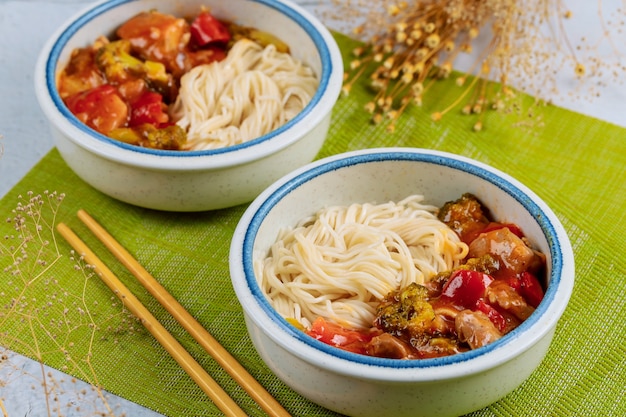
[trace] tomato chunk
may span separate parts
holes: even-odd
[[[231,39],[231,35],[227,27],[221,22],[208,12],[202,12],[195,18],[190,27],[190,31],[194,41],[200,47],[213,43],[220,43],[225,44]]]
[[[115,87],[106,84],[98,87],[75,94],[67,98],[65,102],[68,108],[77,118],[90,127],[105,135],[114,129],[125,125],[128,119],[129,114],[129,110],[128,106]]]
[[[142,12],[132,17],[119,27],[116,33],[121,39],[128,40],[132,47],[132,53],[138,55],[143,59],[164,64],[168,71],[180,75],[185,69],[185,58],[180,54],[184,51],[189,35],[189,26],[184,19],[158,12],[154,11]]]
[[[307,334],[324,343],[349,351],[362,354],[366,354],[366,346],[376,334],[367,332],[345,328],[335,323],[329,322],[319,316],[312,324],[311,329],[307,330]]]
[[[131,104],[131,115],[130,117],[129,126],[132,127],[147,123],[157,126],[161,126],[169,121],[169,117],[165,111],[165,107],[161,95],[157,93],[149,91],[146,91],[136,100]]]
[[[486,289],[494,279],[488,275],[480,272],[469,270],[457,270],[451,276],[444,286],[440,298],[443,300],[449,300],[452,304],[465,309],[475,309],[477,302],[485,296]]]

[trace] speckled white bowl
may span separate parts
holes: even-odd
[[[253,201],[239,222],[231,244],[230,267],[233,286],[244,311],[248,332],[257,351],[273,372],[290,387],[312,401],[337,412],[352,416],[458,416],[484,407],[498,400],[520,385],[539,366],[552,340],[557,323],[567,305],[574,284],[574,258],[567,235],[556,216],[538,196],[513,178],[493,168],[466,158],[436,151],[402,148],[364,150],[331,157],[310,164],[280,179]],[[272,309],[259,288],[253,269],[253,259],[266,256],[281,227],[295,225],[297,221],[328,205],[346,205],[352,203],[397,201],[413,193],[424,194],[428,203],[440,206],[445,202],[456,199],[466,192],[472,192],[487,205],[496,219],[518,224],[536,247],[547,255],[547,273],[548,285],[544,300],[533,314],[519,327],[499,340],[485,347],[448,357],[409,361],[368,357],[347,352],[326,345],[293,328]]]
[[[330,122],[331,112],[341,90],[343,71],[342,60],[338,46],[329,32],[314,16],[291,2],[274,0],[114,0],[97,3],[72,18],[56,32],[41,51],[35,70],[35,87],[38,100],[51,125],[57,148],[71,169],[91,186],[112,197],[138,206],[167,211],[199,211],[223,208],[251,201],[265,188],[286,173],[313,160],[324,142]],[[202,6],[208,6],[216,16],[275,34],[289,45],[292,55],[311,66],[320,79],[320,85],[313,99],[299,115],[273,132],[243,144],[217,150],[197,151],[168,151],[140,148],[109,139],[84,125],[66,108],[56,89],[56,75],[67,62],[73,49],[91,44],[100,35],[109,35],[124,21],[137,13],[152,9],[181,16],[197,14]]]

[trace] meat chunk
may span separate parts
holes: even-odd
[[[516,275],[525,271],[538,269],[543,263],[543,259],[524,242],[524,240],[513,233],[506,227],[502,227],[479,235],[469,246],[469,251],[468,256],[472,258],[477,258],[489,254],[495,257],[501,262],[503,267]]]
[[[433,320],[431,325],[432,331],[442,335],[449,335],[454,334],[455,330],[455,319],[459,312],[459,310],[448,304],[445,304],[436,306],[434,309],[435,318]]]
[[[502,335],[488,317],[483,313],[479,311],[463,310],[455,317],[455,324],[458,336],[461,341],[467,342],[469,346],[473,349],[479,348],[495,341],[502,337]]]
[[[412,347],[400,339],[395,337],[388,333],[382,333],[382,334],[373,338],[367,345],[367,354],[373,356],[385,358],[400,359],[410,359],[414,357]]]
[[[519,294],[509,285],[505,282],[500,280],[496,280],[487,287],[487,298],[492,305],[496,305],[509,312],[522,321],[526,320],[534,311],[534,308],[528,305],[524,298]]]

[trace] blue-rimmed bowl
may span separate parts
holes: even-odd
[[[489,166],[463,157],[435,151],[409,148],[386,148],[365,150],[334,156],[308,164],[276,182],[253,201],[239,222],[231,244],[230,265],[233,286],[244,312],[249,335],[259,354],[275,374],[293,389],[312,401],[337,412],[352,416],[458,416],[484,407],[498,400],[517,387],[540,365],[552,340],[557,323],[568,303],[574,284],[574,259],[568,237],[557,217],[541,199],[517,180]],[[265,258],[280,229],[293,226],[301,219],[311,215],[325,206],[357,203],[398,201],[411,194],[424,194],[427,203],[440,206],[447,201],[458,199],[465,192],[472,193],[482,200],[497,220],[519,224],[534,247],[547,256],[547,287],[544,299],[532,315],[519,327],[494,343],[475,350],[447,357],[419,360],[399,360],[368,357],[343,351],[319,342],[293,327],[272,309],[259,287],[253,265],[255,259]]]
[[[273,0],[115,0],[97,3],[74,16],[54,34],[40,53],[35,72],[35,88],[39,103],[50,123],[57,148],[71,169],[93,187],[112,197],[138,206],[167,211],[199,211],[223,208],[251,201],[265,188],[283,175],[313,160],[325,140],[333,107],[341,90],[343,71],[342,60],[338,46],[329,32],[314,16],[292,2]],[[146,149],[111,140],[84,125],[66,108],[56,89],[56,79],[74,49],[92,44],[99,35],[109,36],[126,20],[138,13],[152,9],[182,17],[197,15],[207,5],[217,17],[272,33],[289,45],[292,55],[312,67],[320,80],[320,85],[312,100],[300,114],[273,132],[243,144],[216,150],[196,151],[170,151]]]

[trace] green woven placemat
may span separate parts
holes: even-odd
[[[85,208],[119,240],[294,416],[327,416],[335,414],[312,404],[285,386],[262,363],[247,337],[240,307],[230,285],[228,269],[229,241],[245,206],[197,214],[164,213],[138,208],[111,199],[84,184],[65,164],[54,149],[0,202],[0,214],[10,219],[21,213],[43,227],[29,227],[33,238],[23,256],[16,246],[25,239],[11,222],[2,225],[2,268],[8,266],[2,276],[0,323],[0,344],[171,417],[221,415],[204,394],[143,328],[125,313],[108,288],[71,258],[69,245],[47,232],[51,223],[62,221],[70,225],[251,416],[264,415],[229,378],[80,223],[74,215],[79,208]],[[439,98],[409,112],[398,124],[395,134],[388,134],[384,126],[373,126],[362,107],[370,97],[360,84],[336,105],[330,133],[319,157],[361,148],[407,146],[437,149],[471,157],[509,173],[531,188],[551,206],[568,231],[575,252],[577,276],[572,300],[557,329],[549,354],[538,370],[521,387],[494,405],[476,412],[472,416],[589,416],[624,415],[626,411],[626,262],[626,189],[626,129],[555,107],[542,108],[543,128],[531,129],[516,128],[517,116],[486,113],[483,132],[472,132],[473,118],[453,111],[437,124],[428,115],[446,106],[460,93],[453,80],[436,83],[428,96]],[[31,216],[15,209],[21,201],[24,208],[30,191],[37,195],[55,191],[66,195],[54,217],[48,202]],[[341,49],[348,52],[354,42],[337,34]],[[55,261],[55,243],[62,257]]]

